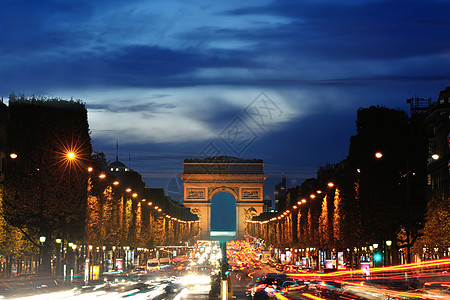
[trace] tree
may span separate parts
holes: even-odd
[[[420,252],[424,248],[433,248],[431,249],[437,248],[441,251],[447,251],[450,244],[450,199],[437,201],[433,199],[428,206],[425,225],[423,229],[423,237],[421,237],[418,249]]]
[[[398,244],[409,249],[419,235],[423,221],[426,204],[425,192],[426,188],[426,138],[423,124],[418,120],[409,119],[405,111],[376,106],[371,107],[359,109],[357,115],[357,135],[352,137],[350,143],[349,156],[350,164],[360,172],[358,179],[359,186],[358,197],[361,213],[362,227],[366,242],[372,243],[376,242],[380,243],[386,240],[395,240],[401,227],[405,228],[407,233],[407,241],[398,240]],[[380,152],[382,156],[378,158],[374,157],[376,152]]]
[[[15,160],[6,165],[5,173],[3,205],[3,214],[8,223],[20,229],[30,241],[38,245],[38,236],[46,236],[46,242],[41,247],[44,256],[43,265],[43,272],[50,272],[50,262],[49,251],[56,237],[79,236],[83,235],[86,205],[88,175],[84,164],[90,157],[92,149],[87,119],[87,111],[83,103],[79,101],[67,101],[58,99],[28,98],[23,96],[19,99],[10,96],[10,118],[8,126],[8,140],[7,151],[19,155]],[[76,157],[72,160],[67,156],[67,152],[74,152]]]
[[[325,248],[325,249],[329,249],[331,246],[331,225],[329,221],[327,195],[325,195],[322,202],[322,210],[321,214],[319,218],[319,238],[321,246]]]

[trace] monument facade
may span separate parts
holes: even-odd
[[[220,156],[201,159],[186,159],[183,164],[184,166],[184,173],[180,175],[184,183],[184,205],[190,208],[191,212],[198,215],[200,222],[200,239],[209,239],[211,236],[211,216],[211,200],[217,193],[226,192],[230,194],[234,197],[236,205],[236,238],[241,238],[245,235],[246,221],[254,216],[259,215],[263,210],[263,183],[266,177],[263,171],[264,162],[260,159],[247,159],[225,156]]]

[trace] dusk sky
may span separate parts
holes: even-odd
[[[86,103],[94,151],[104,151],[110,161],[115,160],[117,139],[119,143],[119,159],[141,174],[148,187],[162,187],[175,198],[181,182],[178,175],[183,172],[183,159],[215,154],[264,159],[267,176],[265,198],[273,197],[273,185],[278,183],[283,171],[290,188],[315,175],[319,165],[338,162],[347,156],[350,135],[354,135],[357,108],[378,104],[408,110],[406,99],[416,96],[436,99],[440,91],[450,84],[450,1],[359,1],[355,0],[339,1],[316,0],[312,1],[179,1],[105,0],[87,1],[59,0],[0,0],[0,94],[6,103],[10,93],[79,99]]]

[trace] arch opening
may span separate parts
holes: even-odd
[[[236,200],[233,195],[228,192],[220,192],[211,197],[211,213],[210,217],[211,231],[211,237],[216,240],[229,240],[233,239],[236,235]]]

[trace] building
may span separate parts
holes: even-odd
[[[272,211],[272,200],[270,199],[266,199],[264,200],[263,201],[263,213],[270,212]]]
[[[411,116],[418,116],[424,119],[424,122],[427,129],[428,141],[427,179],[431,199],[442,200],[449,198],[449,156],[450,138],[449,134],[450,122],[450,104],[450,85],[440,92],[437,102],[433,102],[431,98],[420,98],[416,97],[407,99],[407,103],[409,103]]]
[[[286,183],[286,178],[283,173],[282,176],[282,181],[279,183],[275,185],[274,195],[275,199],[275,211],[281,211],[285,209],[286,207],[286,198],[287,194]]]
[[[449,167],[450,157],[449,153],[450,141],[450,86],[440,92],[438,100],[428,107],[425,119],[425,123],[428,129],[428,136],[429,134],[428,145],[429,152],[428,159],[428,183],[432,198],[439,200],[449,199]]]

